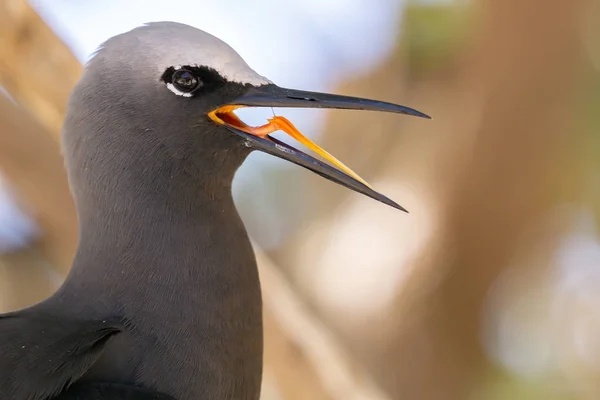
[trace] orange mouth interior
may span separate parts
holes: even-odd
[[[339,160],[306,137],[287,119],[281,116],[275,116],[269,119],[267,124],[256,127],[252,127],[243,122],[234,112],[236,109],[244,107],[240,105],[226,105],[212,111],[208,115],[211,120],[217,124],[230,126],[250,134],[264,139],[269,140],[269,134],[279,130],[283,131],[299,142],[318,154],[325,159],[333,164],[345,173],[372,189],[372,187],[362,178]]]

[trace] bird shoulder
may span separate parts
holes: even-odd
[[[97,360],[107,342],[115,335],[122,331],[120,321],[64,319],[64,315],[59,316],[38,311],[34,307],[28,309],[0,316],[0,392],[3,398],[9,399],[42,400],[49,399],[57,395],[70,385],[78,380]]]

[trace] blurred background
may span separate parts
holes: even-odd
[[[364,112],[275,110],[411,212],[404,214],[328,182],[305,170],[264,155],[253,154],[239,172],[234,183],[236,202],[256,246],[265,300],[266,354],[264,400],[521,399],[599,399],[600,391],[600,2],[592,0],[289,0],[209,0],[167,4],[153,0],[0,0],[0,312],[21,308],[41,300],[57,289],[69,268],[77,241],[77,219],[63,168],[59,145],[61,124],[68,95],[90,55],[105,39],[149,21],[170,20],[191,24],[229,42],[255,70],[282,86],[375,98],[412,106],[435,117],[431,120]],[[243,110],[245,122],[263,124],[270,110]]]

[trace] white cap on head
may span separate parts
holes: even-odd
[[[167,67],[188,66],[205,66],[216,70],[222,77],[231,82],[258,86],[272,83],[271,81],[255,72],[243,59],[240,55],[225,42],[206,32],[188,25],[172,22],[152,22],[110,39],[101,46],[97,53],[114,51],[119,52],[124,52],[123,57],[134,52],[142,45],[145,50],[150,49],[152,54],[146,54],[157,67],[157,73],[162,73]]]

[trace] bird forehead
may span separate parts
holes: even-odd
[[[212,49],[208,46],[201,46],[191,42],[189,48],[167,54],[161,59],[161,63],[158,67],[163,71],[170,66],[179,69],[187,66],[198,67],[208,67],[215,70],[224,78],[228,81],[243,84],[250,84],[256,86],[272,83],[268,79],[260,75],[247,65],[243,59],[229,47]]]
[[[257,86],[272,83],[268,79],[255,72],[234,49],[224,42],[214,36],[196,28],[183,24],[167,22],[160,23],[150,23],[110,39],[104,45],[102,51],[113,49],[120,49],[126,57],[133,57],[138,56],[151,61],[159,73],[170,67],[195,66],[205,66],[214,69],[225,79],[232,82]]]

